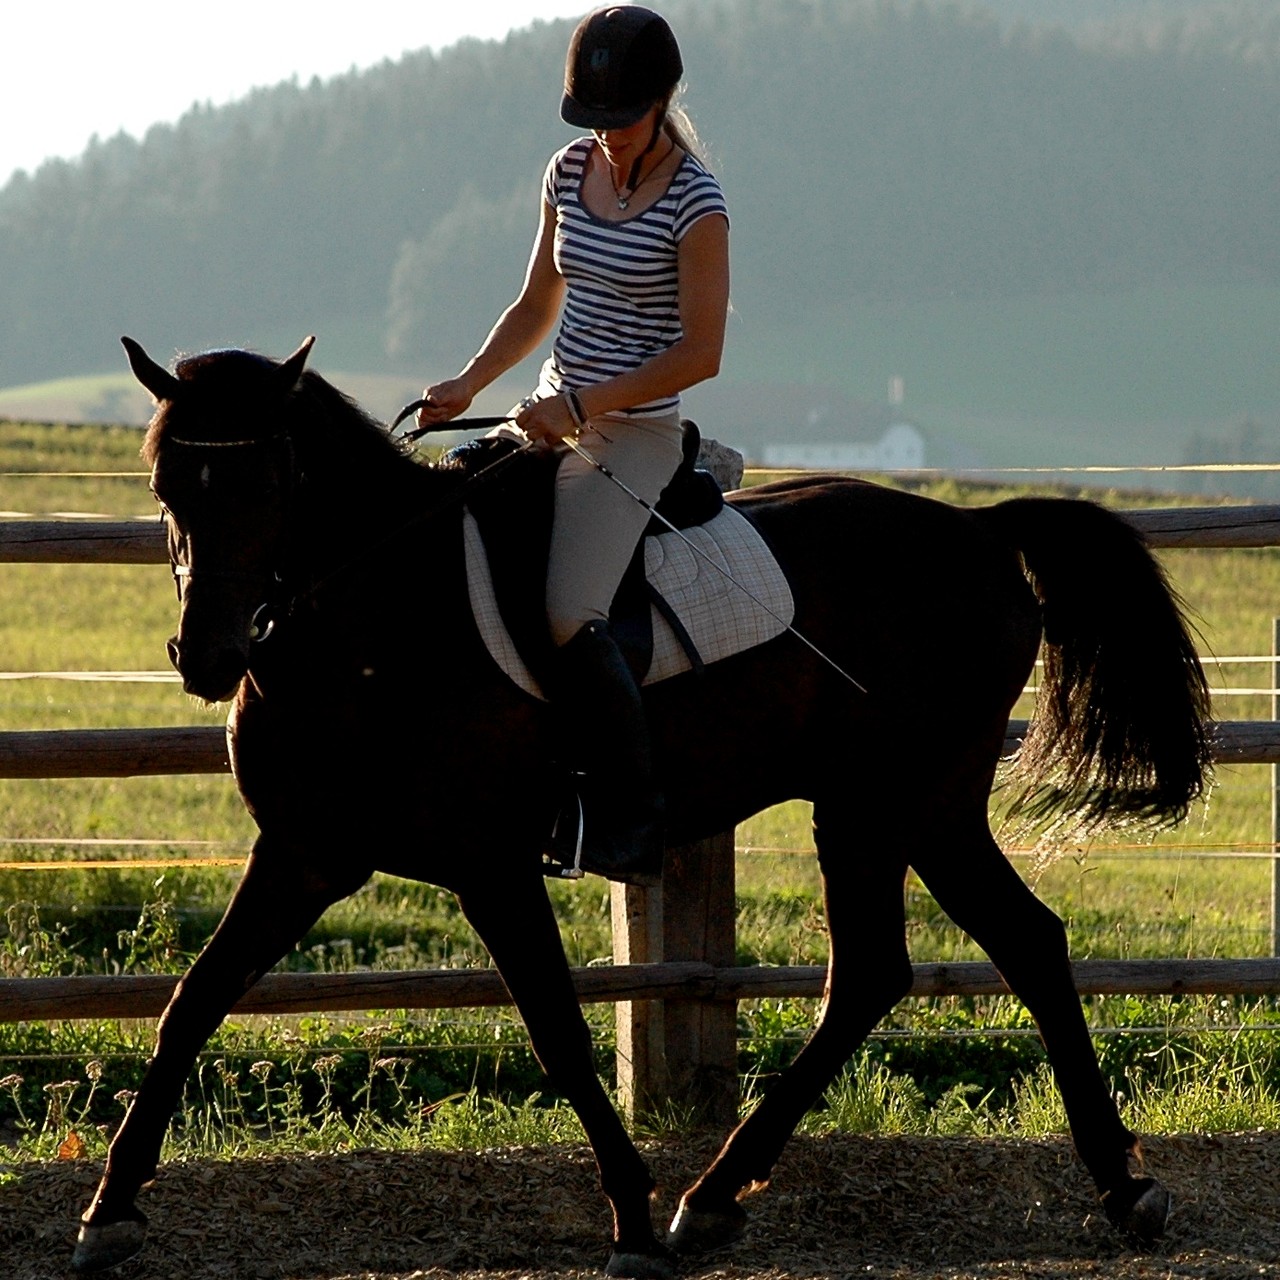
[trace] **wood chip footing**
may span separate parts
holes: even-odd
[[[1280,1275],[1280,1133],[1151,1139],[1146,1143],[1147,1165],[1174,1193],[1174,1213],[1165,1243],[1146,1255],[1128,1248],[1105,1223],[1080,1165],[1064,1141],[831,1137],[792,1141],[767,1192],[749,1198],[749,1234],[733,1249],[682,1266],[682,1275],[717,1280],[805,1280],[822,1277],[898,1280],[1229,1280]],[[109,1274],[115,1280],[531,1280],[600,1276],[608,1254],[609,1217],[587,1150],[568,1147],[455,1153],[358,1152],[328,1156],[168,1163],[138,1203],[152,1221],[145,1253]],[[88,1201],[100,1168],[92,1162],[5,1166],[11,1176],[0,1183],[0,1276],[5,1280],[62,1280],[68,1272],[78,1213]],[[668,1221],[677,1197],[715,1152],[713,1140],[647,1142],[645,1150],[659,1184],[654,1222]]]

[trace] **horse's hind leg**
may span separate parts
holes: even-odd
[[[860,853],[854,854],[855,821],[845,808],[816,805],[814,831],[823,878],[830,947],[826,985],[818,1023],[807,1044],[749,1116],[735,1130],[706,1172],[684,1195],[671,1226],[671,1244],[681,1252],[697,1252],[729,1243],[741,1232],[746,1216],[737,1200],[743,1192],[764,1187],[789,1136],[873,1027],[911,989],[912,971],[906,946],[903,895],[906,861],[897,844],[862,820],[856,824]]]
[[[1128,1162],[1138,1148],[1138,1138],[1122,1123],[1111,1093],[1101,1073],[1072,976],[1065,928],[1057,915],[1034,896],[992,839],[984,815],[974,821],[972,837],[957,839],[955,834],[923,844],[912,864],[942,910],[983,948],[1013,991],[1035,1017],[1062,1096],[1076,1149],[1098,1188],[1107,1216],[1118,1228],[1146,1243],[1160,1237],[1167,1217],[1170,1197],[1153,1178],[1131,1176]]]
[[[522,884],[509,877],[498,892],[490,879],[477,889],[457,891],[463,911],[486,945],[526,1025],[536,1055],[549,1080],[576,1111],[597,1160],[601,1186],[612,1207],[614,1217],[613,1248],[605,1273],[651,1280],[672,1276],[671,1256],[653,1232],[649,1203],[655,1182],[601,1084],[594,1067],[591,1036],[574,989],[560,934],[541,876]]]
[[[277,848],[266,836],[260,836],[243,877],[217,929],[178,986],[159,1022],[156,1047],[137,1095],[110,1146],[105,1171],[93,1201],[85,1214],[72,1265],[79,1271],[92,1271],[115,1265],[135,1253],[144,1241],[146,1220],[133,1204],[140,1187],[155,1174],[163,1139],[198,1051],[244,992],[290,949],[328,906],[358,888],[368,874],[347,869],[328,875],[321,871],[322,860],[311,849],[305,862],[298,850]]]

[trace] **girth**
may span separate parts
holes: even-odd
[[[502,467],[468,494],[467,505],[481,531],[501,618],[531,672],[541,681],[553,651],[545,610],[545,589],[554,503],[554,480],[563,452],[529,451]],[[657,607],[683,641],[696,668],[701,662],[676,615],[645,580],[642,538],[618,588],[610,610],[610,625],[639,682],[649,669],[653,648],[651,607]],[[685,420],[681,464],[655,505],[664,517],[683,530],[712,519],[724,507],[722,491],[710,473],[695,467],[701,440],[697,425]],[[521,446],[507,435],[481,437],[450,450],[436,465],[475,474]],[[665,532],[667,527],[652,518],[645,534]]]

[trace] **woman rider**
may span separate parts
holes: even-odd
[[[527,438],[551,447],[570,436],[644,500],[653,504],[681,460],[680,392],[719,370],[729,298],[728,219],[722,192],[692,150],[691,129],[671,104],[684,67],[667,21],[639,4],[596,9],[578,25],[568,49],[561,117],[592,132],[554,154],[545,171],[540,221],[523,287],[459,375],[426,388],[419,423],[433,426],[463,413],[479,391],[536,349],[560,320],[554,348],[514,423]],[[576,774],[584,817],[582,868],[617,879],[652,884],[662,872],[662,796],[655,783],[639,689],[609,630],[610,603],[649,518],[644,509],[579,454],[565,450],[558,472],[545,606],[556,655],[548,690],[559,725],[566,765]]]

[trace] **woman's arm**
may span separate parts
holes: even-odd
[[[677,259],[679,310],[683,335],[676,343],[633,370],[579,390],[578,396],[587,419],[678,393],[718,373],[723,348],[729,301],[728,221],[721,214],[708,214],[691,225],[680,242]],[[575,428],[563,395],[537,402],[520,413],[516,424],[533,438],[559,440]]]
[[[543,201],[538,229],[521,290],[514,302],[503,312],[477,353],[457,376],[425,388],[423,398],[430,402],[417,415],[418,425],[427,426],[447,421],[466,411],[477,393],[535,350],[555,325],[563,299],[565,283],[553,263],[555,210]]]

